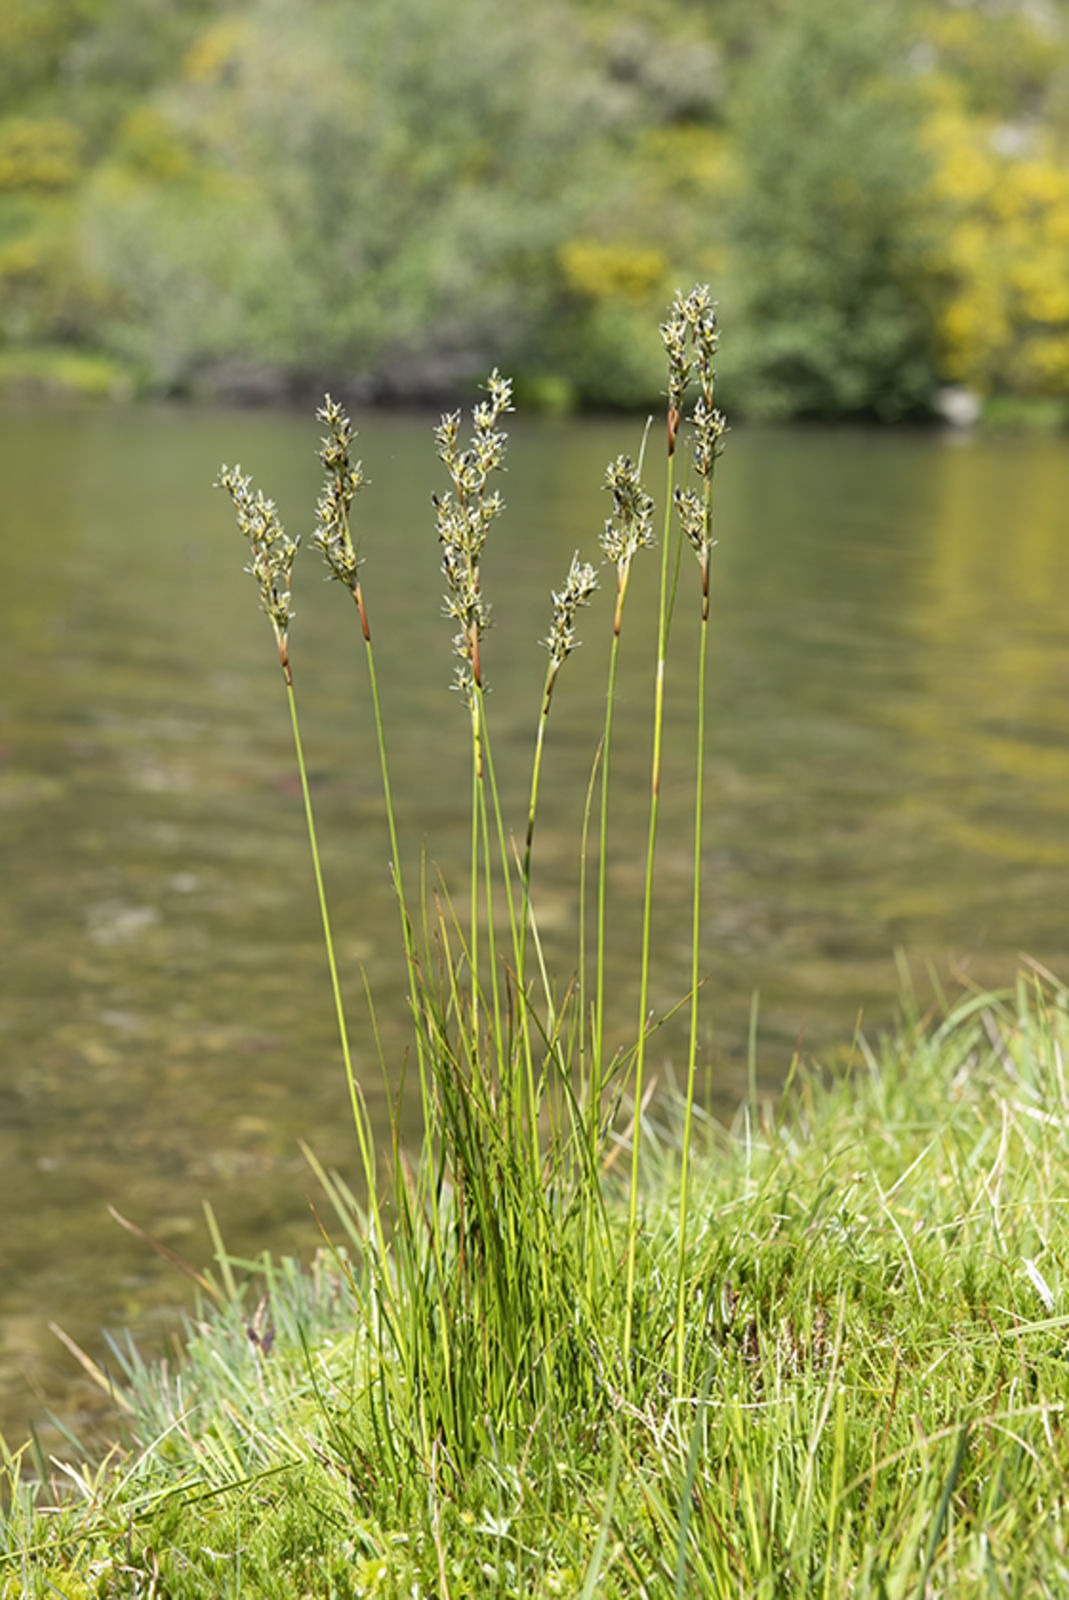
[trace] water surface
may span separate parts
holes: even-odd
[[[211,1254],[200,1206],[209,1201],[233,1250],[313,1250],[312,1184],[297,1141],[356,1176],[281,678],[226,498],[209,488],[221,460],[241,460],[305,532],[318,481],[315,424],[301,416],[151,410],[0,413],[1,625],[9,668],[0,695],[0,1205],[0,1428],[16,1436],[49,1403],[83,1426],[93,1402],[45,1325],[52,1318],[99,1357],[102,1329],[129,1326],[150,1343],[188,1300],[187,1283],[109,1220],[110,1204],[201,1266]],[[743,1092],[750,994],[760,989],[759,1072],[770,1088],[783,1077],[796,1039],[817,1054],[891,1018],[899,990],[896,948],[914,967],[1009,982],[1021,951],[1067,973],[1069,654],[1067,640],[1069,453],[1062,442],[853,432],[737,432],[719,468],[707,788],[703,1070],[722,1109]],[[455,695],[428,495],[440,482],[425,417],[370,415],[358,423],[370,485],[357,504],[407,872],[426,860],[459,890],[467,841],[468,748]],[[362,649],[351,603],[305,550],[297,572],[293,659],[360,1069],[380,1118],[385,1104],[361,1011],[360,963],[374,986],[390,1066],[405,1061],[404,995]],[[591,556],[607,505],[599,486],[607,458],[638,445],[632,423],[515,420],[504,517],[483,565],[496,622],[485,652],[495,753],[508,816],[522,828],[551,589],[576,548]],[[537,848],[538,901],[550,956],[565,981],[575,967],[576,848],[585,788],[601,724],[610,596],[607,588],[580,627],[585,643],[562,674],[550,729]],[[655,556],[637,570],[625,625],[614,764],[610,978],[618,1039],[633,1034],[646,805]],[[652,1004],[664,1013],[687,987],[696,572],[684,557],[670,681]],[[664,1080],[685,1053],[683,1020],[657,1034],[653,1065]]]

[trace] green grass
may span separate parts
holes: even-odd
[[[130,1406],[121,1455],[100,1479],[76,1465],[33,1484],[30,1452],[7,1464],[18,1487],[3,1533],[0,1595],[233,1596],[783,1596],[1064,1595],[1069,1578],[1065,1500],[1069,1355],[1067,995],[1032,976],[1011,995],[971,995],[940,1024],[912,1024],[827,1078],[798,1076],[780,1108],[745,1106],[730,1132],[707,1124],[692,1166],[685,1330],[688,1388],[676,1393],[674,1327],[679,1152],[672,1127],[651,1128],[645,1145],[632,1382],[605,1366],[581,1406],[555,1406],[550,1382],[524,1432],[460,1467],[443,1446],[422,1457],[410,1429],[384,1448],[380,1412],[396,1402],[374,1333],[374,1271],[324,1250],[309,1274],[288,1263],[222,1261],[238,1292],[220,1288],[190,1324],[182,1366],[161,1371],[118,1349],[114,1366]],[[628,1239],[626,1189],[609,1190],[609,1225],[622,1255]],[[591,1330],[605,1351],[619,1339],[616,1308],[608,1301]]]
[[[1069,1369],[1063,1317],[1066,994],[1037,973],[1012,996],[973,995],[939,1026],[911,1021],[898,1040],[856,1053],[828,1083],[795,1067],[779,1107],[746,1106],[731,1133],[709,1123],[695,1103],[701,962],[705,715],[714,472],[725,424],[713,405],[716,322],[707,289],[678,297],[661,332],[668,359],[665,510],[651,704],[650,788],[635,1041],[609,1057],[604,952],[615,682],[631,560],[653,541],[653,502],[641,479],[647,449],[608,464],[612,510],[600,543],[616,574],[604,735],[593,757],[581,842],[577,973],[559,980],[547,970],[537,924],[539,778],[552,757],[552,702],[596,573],[577,557],[552,600],[547,671],[537,699],[526,830],[513,832],[502,815],[485,687],[489,656],[482,551],[503,504],[492,484],[504,461],[511,386],[494,372],[464,441],[460,412],[444,417],[434,436],[447,481],[433,509],[457,660],[458,736],[470,746],[471,868],[455,902],[449,884],[403,880],[370,612],[352,514],[362,477],[346,415],[328,399],[314,545],[354,604],[365,660],[413,1033],[410,1075],[424,1121],[419,1149],[401,1148],[397,1112],[384,1134],[370,1125],[360,1073],[379,1045],[372,995],[356,1022],[346,1014],[300,731],[290,585],[299,543],[239,468],[223,469],[283,672],[361,1175],[358,1197],[310,1156],[333,1237],[309,1275],[290,1263],[233,1261],[222,1248],[176,1367],[145,1366],[133,1348],[115,1348],[111,1372],[122,1440],[106,1463],[44,1462],[33,1449],[5,1453],[0,1596],[466,1596],[811,1596],[1061,1592],[1061,1420]],[[691,1020],[680,1101],[647,1106],[642,1086],[659,1019],[647,1016],[664,719],[674,612],[688,602],[698,610],[691,947],[679,998]],[[681,557],[688,544],[699,562],[689,583]],[[676,439],[688,441],[677,485]]]

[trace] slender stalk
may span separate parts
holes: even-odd
[[[522,874],[525,911],[528,903],[533,843],[545,732],[557,670],[555,664],[551,661],[546,673],[536,734],[535,752],[533,758]]]
[[[284,662],[287,695],[308,834],[337,1026],[356,1132],[372,1205],[375,1206],[375,1175],[366,1122],[366,1109],[354,1071],[347,1023],[340,983],[320,859],[315,822],[301,740],[294,689],[289,664]]]
[[[479,934],[479,804],[481,784],[481,758],[476,709],[473,705],[471,717],[472,729],[471,837],[470,841],[469,908],[470,923],[468,945],[471,976],[472,1014],[473,1028],[477,1039],[478,1029]]]
[[[608,671],[605,721],[600,750],[601,767],[597,907],[597,939],[591,1071],[591,1096],[595,1107],[599,1104],[605,1081],[604,1056],[604,1015],[606,907],[610,760],[621,625],[632,561],[637,551],[653,544],[652,522],[653,502],[642,487],[641,476],[650,425],[647,421],[636,466],[627,456],[619,456],[607,467],[604,485],[613,495],[613,515],[607,520],[601,539],[602,550],[616,563],[617,593]]]
[[[409,992],[408,1000],[414,1026],[421,1102],[425,1127],[430,1128],[433,1118],[424,1009],[420,1003],[421,981],[416,955],[414,934],[406,896],[389,772],[385,734],[370,627],[361,584],[355,566],[349,587],[360,618],[372,704],[395,891],[397,896]],[[437,1195],[431,1194],[435,1228],[438,1222]],[[348,513],[346,508],[342,513],[346,538],[349,539]]]
[[[525,1048],[529,1049],[529,1030],[527,1013],[526,960],[528,922],[534,927],[530,901],[531,864],[545,733],[556,682],[561,666],[577,645],[574,628],[578,610],[589,603],[598,582],[594,569],[589,563],[580,563],[577,552],[573,557],[564,587],[552,593],[553,621],[548,637],[542,641],[550,656],[542,692],[531,777],[525,845],[521,874],[523,899],[519,949],[517,956],[518,979],[523,1015]],[[556,1007],[548,983],[543,982],[548,1010],[546,1032],[551,1035],[556,1032]],[[540,969],[545,977],[540,954]]]
[[[518,984],[522,1005],[526,987],[526,955],[528,920],[531,915],[530,902],[530,882],[533,845],[545,734],[557,668],[551,659],[546,673],[537,727],[530,786],[524,853],[521,872],[522,894],[522,920],[518,969]]]
[[[599,1102],[603,1083],[605,952],[609,782],[609,772],[622,612],[628,585],[630,566],[629,561],[619,576],[607,681],[605,720],[601,743],[601,767],[597,898],[597,930],[594,1013],[594,1033],[591,1052],[592,1096],[595,1104]]]
[[[515,1026],[519,1025],[519,1045],[523,1058],[523,1082],[526,1099],[527,1131],[523,1136],[518,1115],[515,1123],[518,1137],[522,1138],[532,1175],[537,1184],[540,1159],[538,1130],[540,1105],[540,1086],[536,1081],[531,1033],[531,1009],[526,980],[527,933],[529,909],[529,878],[541,737],[536,743],[535,770],[530,805],[524,862],[521,871],[521,905],[518,917],[513,894],[512,871],[490,746],[487,739],[487,768],[501,858],[501,867],[515,966],[515,986],[518,1014],[507,1041],[502,1038],[499,1025],[500,1064],[503,1081],[507,1081],[510,1114],[516,1115],[512,1066],[515,1059]],[[545,973],[541,967],[547,1000],[550,992]],[[487,843],[487,878],[490,882],[489,847]],[[554,1024],[551,1016],[546,1031],[552,1033]],[[543,732],[540,718],[539,736]]]
[[[364,642],[391,856],[391,866],[398,903],[409,993],[408,998],[414,1025],[422,1111],[426,1128],[433,1126],[434,1110],[427,1054],[425,1003],[421,1003],[421,988],[413,930],[406,897],[389,772],[384,726],[370,625],[360,577],[361,561],[353,538],[350,509],[364,481],[362,463],[352,461],[351,448],[354,437],[351,421],[340,405],[327,395],[315,416],[328,428],[318,455],[327,475],[316,505],[316,526],[312,542],[320,551],[333,578],[347,587],[357,608]],[[438,1195],[431,1191],[434,1227],[438,1225]],[[403,1192],[398,1189],[399,1215],[406,1215]],[[374,1201],[374,1185],[369,1189]]]
[[[588,1019],[586,1011],[586,910],[587,864],[590,822],[593,809],[594,788],[599,778],[603,745],[600,740],[592,764],[586,792],[580,837],[578,927],[578,992],[579,1020],[578,1043],[580,1079],[586,1092],[585,1057],[585,1045],[588,1020],[593,1041],[596,1013]],[[591,1066],[589,1101],[594,1108],[596,1121],[597,1105],[593,1095],[594,1070]],[[591,1146],[592,1152],[596,1149],[596,1140]]]
[[[372,704],[391,857],[391,865],[398,901],[402,927],[402,934],[412,1002],[415,1000],[415,955],[412,930],[404,887],[403,873],[390,780],[385,735],[374,655],[368,618],[360,582],[356,580],[352,589],[353,598],[358,609],[365,646],[365,654]],[[418,1044],[423,1042],[417,1029]]]
[[[648,1003],[655,851],[659,808],[666,669],[668,642],[668,617],[669,551],[674,470],[674,454],[669,454],[666,477],[666,508],[662,545],[658,613],[658,650],[654,697],[649,816],[643,909],[639,994],[638,1033],[635,1049],[634,1082],[634,1114],[628,1211],[625,1311],[622,1357],[625,1377],[629,1372],[633,1324],[633,1306],[637,1245],[638,1180]]]
[[[362,465],[351,461],[350,449],[354,436],[350,420],[340,406],[327,395],[315,416],[330,430],[322,441],[320,459],[328,475],[316,506],[316,528],[312,542],[321,552],[331,575],[348,589],[357,608],[364,642],[391,855],[391,866],[398,899],[411,1003],[415,1007],[416,969],[413,935],[406,901],[389,772],[384,726],[369,619],[359,575],[361,562],[352,535],[350,507],[364,480]],[[422,1051],[422,1036],[417,1020],[417,1046]]]
[[[477,788],[478,828],[481,839],[486,913],[487,948],[495,1044],[500,1064],[503,1070],[505,1044],[503,1031],[496,943],[496,928],[493,898],[493,873],[490,840],[486,773],[482,753],[489,749],[484,727],[485,705],[481,688],[477,688],[476,714],[480,725],[480,766]]]
[[[707,289],[699,286],[684,300],[678,298],[671,318],[662,331],[670,363],[669,440],[673,446],[688,381],[694,371],[700,391],[690,420],[694,431],[693,469],[703,486],[701,493],[690,487],[676,490],[673,498],[679,514],[681,537],[686,536],[699,559],[701,579],[701,611],[698,672],[691,962],[690,1019],[680,1187],[676,1303],[676,1392],[682,1395],[685,1351],[685,1273],[689,1183],[699,1017],[702,848],[704,784],[706,680],[712,537],[713,484],[716,461],[722,450],[726,422],[714,405],[715,376],[714,359],[718,341],[715,310]]]
[[[704,788],[706,675],[709,603],[709,561],[706,553],[702,569],[702,603],[697,684],[696,746],[697,750],[695,789],[691,973],[691,1005],[681,1163],[676,1318],[676,1372],[677,1394],[682,1396],[685,1347],[685,1265],[689,1183],[699,1017],[703,794]]]
[[[338,974],[298,719],[288,647],[288,629],[293,616],[291,600],[292,567],[300,541],[285,534],[274,503],[258,491],[253,495],[251,479],[238,468],[222,468],[217,483],[230,494],[241,533],[248,541],[252,558],[249,570],[258,582],[262,606],[271,621],[286,689],[313,864],[337,1024],[358,1141],[373,1204],[375,1195],[375,1177],[366,1112],[353,1069],[347,1024]]]
[[[552,659],[546,673],[537,728],[532,770],[524,851],[521,867],[521,885],[522,897],[517,955],[516,991],[521,1041],[524,1056],[529,1116],[532,1129],[536,1129],[538,1121],[538,1098],[534,1078],[533,1052],[530,1035],[529,999],[526,972],[528,926],[532,916],[530,900],[530,880],[532,855],[544,739],[556,669]],[[546,1033],[552,1035],[555,1031],[555,1016],[551,992],[547,982],[544,987],[548,1010]],[[532,1138],[537,1162],[537,1134]],[[509,907],[515,934],[516,921]],[[506,884],[511,880],[506,872]]]
[[[528,1140],[535,1193],[541,1189],[541,1147],[539,1121],[546,1071],[551,1060],[557,1060],[562,1094],[570,1099],[569,1063],[560,1046],[557,1007],[550,987],[530,901],[531,865],[545,732],[557,676],[564,662],[577,644],[573,628],[579,609],[587,604],[597,585],[596,575],[589,563],[580,563],[577,552],[573,557],[564,587],[553,593],[553,624],[544,642],[550,657],[542,692],[532,767],[525,846],[521,870],[522,898],[517,959],[517,1002],[520,1008],[520,1035],[525,1064],[528,1102]],[[543,1070],[536,1085],[531,1040],[531,1019],[526,974],[527,939],[529,922],[535,943],[547,1009],[544,1031],[545,1049]],[[552,1115],[549,1145],[551,1164],[559,1159],[562,1146],[561,1123]],[[539,1248],[539,1258],[544,1300],[549,1298],[548,1249]],[[509,914],[515,936],[516,918],[509,888]],[[594,1128],[597,1124],[597,1107],[589,1108]],[[511,879],[506,870],[506,889]],[[574,1107],[571,1124],[575,1128]],[[551,1114],[556,1109],[551,1099]]]

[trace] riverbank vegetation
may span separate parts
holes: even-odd
[[[0,0],[0,383],[15,391],[195,394],[260,400],[302,396],[325,382],[349,400],[436,398],[501,363],[514,373],[523,399],[545,407],[649,405],[661,385],[643,333],[679,280],[714,278],[732,308],[734,339],[722,375],[732,409],[758,417],[926,416],[948,385],[1002,401],[1001,417],[1063,421],[1069,392],[1069,9],[1066,0],[893,4],[888,0],[628,0],[557,0],[509,10],[485,0],[321,0],[314,8],[273,0],[191,0],[169,7],[115,0]]]
[[[240,467],[222,469],[271,629],[288,701],[359,1163],[357,1195],[311,1153],[324,1243],[312,1268],[218,1257],[176,1363],[147,1365],[121,1344],[108,1371],[89,1365],[117,1403],[118,1445],[103,1465],[5,1448],[0,1596],[314,1596],[760,1596],[1060,1593],[1065,1583],[1066,1226],[1067,994],[1036,966],[1010,995],[970,994],[939,1020],[908,1013],[897,1037],[853,1045],[825,1076],[794,1061],[776,1106],[750,1099],[729,1131],[705,1118],[695,1092],[709,1019],[702,1014],[705,662],[713,555],[713,483],[726,432],[714,385],[718,327],[707,288],[676,297],[660,332],[667,361],[667,425],[606,468],[607,515],[601,539],[608,683],[604,729],[593,757],[579,842],[575,975],[549,973],[538,932],[539,785],[580,622],[597,623],[595,566],[576,555],[549,608],[526,816],[510,829],[502,814],[485,689],[494,654],[482,557],[498,516],[511,386],[494,371],[466,434],[458,411],[434,430],[444,481],[433,510],[456,658],[456,726],[470,753],[470,876],[462,886],[409,877],[399,845],[355,507],[363,478],[346,412],[330,398],[321,406],[323,482],[312,543],[352,608],[367,667],[366,761],[378,761],[412,1031],[408,1062],[380,1061],[391,1094],[417,1097],[424,1135],[418,1150],[402,1146],[399,1116],[375,1137],[361,1083],[380,1039],[370,990],[355,1034],[345,1007],[301,739],[290,579],[299,544]],[[617,662],[635,632],[626,601],[634,561],[660,567],[650,706],[649,817],[633,993],[607,993],[605,959]],[[661,767],[664,718],[680,713],[672,637],[686,608],[693,619],[693,896],[679,1006],[690,1022],[678,1096],[653,1097],[661,1020],[649,985],[660,787],[689,780]],[[666,466],[661,530],[642,469],[655,450]],[[614,1043],[625,1003],[631,1043]]]
[[[731,1132],[704,1125],[690,1192],[683,1387],[675,1371],[680,1126],[669,1106],[647,1121],[637,1317],[629,1372],[613,1362],[621,1334],[615,1297],[577,1309],[592,1346],[583,1396],[571,1392],[577,1357],[560,1343],[539,1386],[513,1395],[527,1421],[497,1428],[482,1341],[494,1338],[495,1293],[468,1307],[471,1334],[451,1389],[484,1437],[481,1452],[459,1453],[442,1432],[424,1455],[410,1389],[375,1354],[381,1315],[361,1241],[321,1252],[311,1272],[287,1262],[218,1260],[175,1364],[146,1367],[131,1348],[117,1348],[109,1376],[118,1403],[115,1454],[103,1468],[88,1466],[74,1448],[51,1463],[9,1451],[3,1468],[11,1507],[0,1531],[0,1596],[241,1598],[245,1600],[436,1596],[776,1597],[1061,1595],[1069,1579],[1063,1487],[1069,1470],[1065,1168],[1069,1123],[1067,995],[1033,970],[1023,973],[1015,994],[970,994],[942,1019],[907,1015],[900,1034],[871,1047],[860,1040],[831,1074],[798,1073],[780,1106],[745,1105]],[[428,1257],[425,1275],[398,1295],[407,1337],[424,1323],[438,1266]],[[554,1298],[585,1278],[580,1239],[544,1259]],[[615,1164],[600,1179],[619,1263],[628,1233]],[[463,1274],[452,1249],[440,1269]]]

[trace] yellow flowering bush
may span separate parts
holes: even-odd
[[[71,188],[81,176],[83,137],[79,129],[61,118],[14,115],[0,119],[0,190],[20,190],[55,191]]]
[[[570,291],[591,300],[620,299],[632,304],[642,304],[662,283],[668,270],[668,260],[658,248],[640,248],[617,243],[603,243],[587,238],[576,238],[564,244],[559,251],[559,259],[566,285]]]
[[[1013,125],[996,125],[968,117],[951,106],[934,113],[927,130],[927,142],[935,161],[932,191],[939,222],[935,267],[943,288],[938,321],[946,376],[987,393],[999,390],[1020,394],[1057,395],[1069,392],[1069,163],[1052,141]]]

